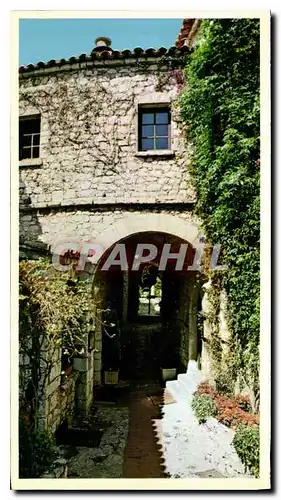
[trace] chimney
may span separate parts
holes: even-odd
[[[106,37],[97,37],[95,41],[95,46],[92,52],[98,52],[107,51],[112,52],[111,43],[112,43],[110,38]]]

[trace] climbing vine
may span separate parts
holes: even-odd
[[[19,302],[19,330],[20,352],[20,387],[22,404],[25,408],[29,419],[32,426],[37,426],[37,417],[41,400],[52,369],[56,363],[60,361],[61,353],[73,356],[84,352],[93,319],[93,312],[88,290],[84,284],[68,274],[56,271],[51,263],[43,258],[36,261],[21,261],[19,267],[19,285],[20,289]]]
[[[255,19],[217,19],[202,21],[198,42],[186,65],[185,73],[188,83],[182,94],[180,103],[182,116],[187,128],[186,136],[193,146],[193,153],[191,173],[197,194],[196,211],[202,221],[203,229],[207,238],[211,244],[221,244],[227,269],[222,273],[221,284],[227,295],[229,328],[231,333],[231,342],[235,349],[232,361],[233,372],[240,382],[253,390],[257,401],[259,397],[259,304],[260,282],[259,274],[260,204],[260,163],[259,134],[259,21]]]
[[[60,81],[54,82],[53,77],[49,77],[49,81],[42,85],[35,80],[28,81],[28,88],[23,83],[20,92],[21,109],[33,109],[44,117],[48,130],[48,140],[44,144],[49,156],[54,155],[63,172],[65,168],[65,162],[69,162],[68,155],[71,150],[71,160],[75,166],[80,164],[82,157],[84,166],[101,169],[107,173],[118,173],[121,177],[125,170],[121,168],[125,149],[131,145],[131,135],[134,131],[135,125],[135,96],[132,84],[128,84],[125,95],[116,95],[116,88],[112,86],[109,78],[102,80],[97,76],[93,76],[90,81],[84,78],[69,80],[61,78]],[[125,138],[122,119],[124,116],[128,117]],[[63,179],[63,183],[67,184],[67,174]]]
[[[174,55],[172,58],[164,55],[157,60],[157,82],[155,88],[155,90],[160,92],[165,90],[172,81],[175,85],[179,93],[183,89],[185,80],[184,68],[187,62],[188,54],[182,54],[180,55]],[[165,71],[162,70],[165,68]]]

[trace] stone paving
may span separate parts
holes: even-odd
[[[68,478],[118,478],[123,477],[123,462],[124,450],[127,439],[129,419],[129,412],[128,408],[115,405],[105,405],[97,407],[97,413],[92,417],[93,423],[97,429],[103,430],[103,434],[99,446],[94,448],[80,447],[64,447],[64,454],[68,460]]]

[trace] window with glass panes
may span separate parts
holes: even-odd
[[[19,159],[21,160],[26,159],[39,158],[40,152],[40,116],[32,118],[20,118],[19,125]]]
[[[170,149],[170,112],[168,108],[146,109],[144,108],[139,111],[139,151],[156,150],[161,150]]]

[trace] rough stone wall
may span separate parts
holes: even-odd
[[[175,225],[178,217],[187,222],[193,221],[193,217],[191,213],[186,211],[168,210],[155,209],[150,211],[130,210],[125,208],[122,210],[113,208],[111,209],[100,210],[90,209],[72,209],[59,211],[55,209],[47,211],[38,211],[34,213],[21,212],[20,217],[20,238],[26,242],[32,242],[41,241],[48,245],[52,246],[69,241],[87,241],[96,239],[117,222],[129,215],[151,214],[152,212],[160,215],[168,213],[175,216]],[[148,232],[151,229],[147,227]]]
[[[93,399],[94,367],[94,350],[81,357],[74,357],[73,364],[73,369],[71,375],[61,382],[61,368],[60,359],[54,362],[49,378],[44,395],[45,402],[44,419],[44,424],[53,434],[59,426],[67,418],[68,424],[72,425],[74,415],[81,418],[86,417],[91,406]]]
[[[71,422],[73,415],[75,396],[75,388],[76,374],[72,373],[70,377],[66,378],[62,384],[61,375],[61,350],[57,348],[57,351],[52,354],[52,362],[45,386],[43,406],[44,406],[44,424],[47,429],[54,433],[61,423],[66,419],[67,419]]]
[[[156,64],[148,65],[145,71],[136,64],[127,67],[117,68],[111,66],[84,68],[68,71],[51,72],[47,70],[41,70],[38,75],[28,74],[20,78],[20,116],[41,113],[41,136],[40,159],[20,161],[20,180],[21,200],[23,204],[28,202],[35,207],[52,206],[56,205],[125,203],[194,202],[194,192],[188,181],[188,159],[189,153],[181,133],[178,112],[176,105],[177,87],[173,78],[167,80],[160,92],[158,88],[161,71]],[[145,152],[138,152],[138,105],[148,104],[157,105],[172,103],[171,141],[171,151],[162,155],[159,151],[152,155]]]
[[[87,417],[88,411],[92,403],[93,399],[93,392],[94,370],[94,352],[92,351],[83,356],[74,358],[73,369],[78,375],[76,386],[75,406],[78,414],[83,417]]]
[[[78,375],[74,373],[61,384],[61,360],[60,351],[58,350],[57,355],[53,356],[50,372],[44,385],[45,388],[40,399],[38,411],[38,422],[40,426],[44,427],[54,433],[61,423],[67,418],[70,422],[73,417],[74,404],[75,400],[75,383]],[[31,380],[31,366],[29,356],[22,354],[20,349],[19,370],[19,403],[20,407],[26,403],[25,392],[28,384]],[[46,376],[43,370],[42,375],[42,380]],[[42,369],[44,368],[45,364],[43,364]]]
[[[66,418],[71,425],[74,413],[75,391],[75,385],[76,377],[73,373],[62,386],[58,383],[48,386],[45,395],[45,425],[53,434]]]

